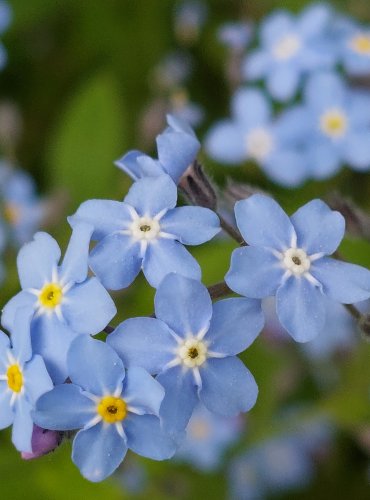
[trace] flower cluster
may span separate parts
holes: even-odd
[[[265,322],[260,300],[275,295],[277,315],[281,324],[297,342],[306,342],[325,333],[326,312],[334,305],[355,303],[370,298],[370,270],[331,257],[344,237],[344,218],[320,200],[312,200],[289,217],[272,197],[255,194],[235,204],[236,227],[230,231],[242,245],[233,252],[225,283],[209,289],[201,283],[201,267],[184,246],[202,244],[212,239],[221,229],[219,215],[205,206],[177,206],[178,189],[196,158],[200,145],[191,129],[174,117],[168,116],[169,127],[157,137],[158,160],[137,151],[128,152],[117,164],[135,180],[124,200],[87,200],[68,219],[73,232],[63,259],[59,245],[48,233],[40,232],[20,249],[17,261],[21,290],[4,307],[1,320],[10,337],[0,333],[0,427],[13,426],[13,443],[25,458],[38,456],[58,445],[62,436],[73,436],[72,459],[85,478],[99,482],[114,472],[130,449],[140,455],[157,460],[171,458],[184,441],[186,428],[195,442],[204,439],[201,417],[222,427],[223,419],[234,419],[251,409],[257,400],[258,388],[253,375],[239,357],[257,338]],[[130,286],[141,271],[151,287],[155,288],[154,313],[151,317],[128,318],[114,328],[109,323],[118,312],[108,290],[120,290]],[[214,454],[220,453],[237,433],[238,425],[231,430],[229,421],[214,444]],[[198,460],[206,469],[218,463],[206,453]],[[203,172],[200,185],[193,179],[194,200],[204,186],[206,177]],[[265,102],[251,99],[262,111]],[[234,292],[240,295],[213,301]],[[109,335],[94,338],[103,331]]]
[[[258,32],[258,44],[245,57],[242,67],[242,73],[247,84],[236,90],[231,99],[231,117],[213,125],[209,131],[206,143],[207,153],[218,162],[230,165],[238,165],[246,161],[253,161],[276,183],[289,187],[298,186],[308,179],[326,179],[337,173],[343,165],[358,171],[368,171],[370,167],[370,121],[367,111],[370,100],[368,88],[354,85],[353,78],[370,76],[370,31],[351,20],[340,15],[326,4],[315,4],[307,7],[295,18],[291,13],[281,10],[274,12],[261,23]],[[272,99],[282,103],[277,114],[272,112]],[[254,86],[259,81],[264,83],[265,91]],[[292,99],[298,95],[298,99],[292,105]]]

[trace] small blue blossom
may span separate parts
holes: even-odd
[[[158,177],[144,178],[134,183],[123,202],[104,200],[90,200],[82,204],[70,220],[86,222],[94,227],[93,240],[99,241],[90,254],[90,266],[106,288],[115,290],[124,288],[130,285],[142,269],[147,280],[153,287],[157,287],[165,275],[171,272],[175,272],[200,280],[201,272],[199,265],[183,245],[198,245],[209,240],[220,231],[218,216],[208,208],[183,206],[175,209],[177,198],[177,188],[169,176],[163,174]]]
[[[12,11],[8,3],[2,0],[0,2],[0,34],[2,34],[8,27],[12,20]],[[7,59],[7,54],[5,49],[2,43],[0,43],[0,70],[6,65]]]
[[[39,397],[53,388],[53,384],[41,357],[37,355],[32,355],[30,340],[30,323],[33,311],[27,308],[22,308],[18,312],[14,322],[14,326],[11,330],[11,340],[0,330],[0,430],[12,425],[12,442],[19,451],[32,453],[32,446],[33,422],[31,414]]]
[[[206,5],[204,2],[197,0],[185,0],[175,5],[174,16],[174,29],[179,40],[186,44],[194,43],[199,37],[201,29],[207,18],[208,10]]]
[[[315,178],[321,179],[329,177],[338,171],[345,163],[355,170],[366,171],[370,169],[370,117],[368,111],[370,104],[370,92],[350,90],[340,76],[332,72],[322,72],[311,77],[307,83],[304,94],[305,101],[303,105],[291,110],[290,115],[286,118],[287,128],[295,126],[301,135],[302,153],[307,159],[310,169],[310,175]],[[298,129],[297,123],[302,124]]]
[[[252,36],[252,25],[245,22],[242,21],[238,22],[232,22],[226,23],[221,26],[218,31],[218,37],[220,41],[230,49],[238,52],[243,50],[250,43]]]
[[[115,305],[107,292],[97,278],[88,278],[88,258],[89,244],[93,228],[84,224],[78,224],[74,229],[63,262],[59,265],[61,254],[58,244],[49,234],[41,232],[36,233],[33,241],[23,246],[18,255],[17,264],[22,291],[10,300],[3,310],[2,325],[12,332],[20,308],[27,306],[32,308],[34,312],[31,327],[32,348],[33,352],[42,356],[55,383],[63,382],[67,376],[66,357],[68,349],[73,339],[80,334],[97,334],[106,326],[116,313]]]
[[[179,121],[179,123],[186,123],[193,127],[197,127],[203,121],[204,117],[204,112],[202,107],[195,103],[190,100],[186,89],[182,88],[178,88],[171,92],[169,96],[169,104],[170,108],[171,116]]]
[[[64,431],[80,429],[73,441],[72,460],[80,470],[83,476],[91,481],[98,482],[112,474],[121,463],[129,449],[140,455],[157,460],[169,459],[175,452],[174,442],[162,431],[158,415],[164,392],[160,384],[149,375],[144,369],[135,367],[128,369],[126,373],[122,362],[114,351],[106,343],[84,336],[74,339],[68,354],[68,371],[71,383],[57,386],[38,400],[34,417],[35,422],[40,426],[47,429]]]
[[[325,4],[315,4],[308,7],[296,18],[287,11],[281,10],[274,12],[262,22],[259,35],[261,46],[248,54],[245,61],[244,68],[245,77],[249,80],[265,80],[266,86],[272,97],[280,101],[286,101],[293,98],[299,87],[304,76],[323,67],[332,66],[335,62],[335,52],[331,50],[332,46],[328,41],[328,30],[332,16],[330,7]]]
[[[208,411],[203,405],[199,404],[195,409],[186,430],[186,437],[177,452],[174,458],[177,461],[190,463],[198,469],[205,471],[211,471],[217,469],[221,463],[224,454],[227,449],[239,439],[242,427],[241,419],[237,417],[224,417]]]
[[[213,159],[226,164],[239,164],[247,160],[255,161],[264,171],[268,176],[278,183],[289,186],[294,186],[299,184],[307,177],[308,167],[306,159],[298,148],[297,129],[298,123],[293,120],[281,119],[273,120],[272,115],[271,103],[261,91],[253,88],[241,88],[234,95],[231,102],[232,118],[216,123],[210,130],[206,138],[205,146],[208,153]]]
[[[158,154],[158,160],[155,160],[141,152],[136,150],[129,151],[120,159],[116,163],[117,166],[135,180],[149,176],[158,176],[163,174],[168,174],[173,180],[177,184],[188,167],[192,164],[196,157],[200,148],[200,144],[191,128],[188,124],[177,117],[168,114],[167,121],[169,126],[156,139]]]
[[[200,400],[209,411],[225,416],[234,416],[252,408],[257,398],[257,385],[252,375],[236,355],[244,350],[255,340],[263,325],[263,318],[260,301],[249,299],[233,298],[219,301],[213,305],[207,289],[200,282],[170,273],[161,283],[155,297],[155,318],[132,318],[120,324],[107,340],[116,350],[127,366],[139,365],[153,374],[158,374],[157,379],[166,390],[160,413],[166,429],[176,434],[182,432],[188,423],[196,404]]]
[[[323,329],[325,322],[325,303],[322,299],[323,295],[336,302],[343,303],[354,303],[370,298],[370,271],[357,265],[346,263],[329,257],[338,247],[344,235],[345,223],[341,214],[332,210],[320,200],[313,200],[302,207],[290,218],[272,198],[257,194],[236,203],[235,210],[237,224],[244,239],[250,245],[235,250],[232,255],[231,266],[225,278],[228,285],[232,290],[247,297],[262,298],[275,295],[278,318],[282,325],[297,342],[305,342],[311,340]]]

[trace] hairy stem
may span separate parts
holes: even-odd
[[[217,214],[220,220],[220,224],[223,230],[233,239],[240,245],[246,245],[240,233],[234,226],[229,223],[218,213]]]

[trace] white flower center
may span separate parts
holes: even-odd
[[[246,144],[247,154],[253,159],[257,161],[264,160],[271,152],[273,148],[274,144],[273,138],[270,132],[264,128],[260,127],[251,130],[246,137]]]
[[[320,116],[319,123],[319,128],[323,133],[331,138],[335,139],[340,138],[344,136],[348,128],[348,119],[345,113],[342,109],[338,108],[332,108],[327,110]]]
[[[282,60],[286,60],[292,58],[300,49],[302,45],[301,39],[297,36],[293,34],[287,34],[279,39],[276,44],[272,48],[272,53],[275,59]]]
[[[138,240],[152,240],[158,237],[160,230],[160,225],[158,220],[152,218],[146,217],[139,217],[133,221],[130,227],[130,231],[133,237]]]
[[[348,44],[350,48],[351,49],[358,54],[370,57],[370,34],[366,33],[358,33],[349,40]]]
[[[310,268],[311,264],[311,260],[303,249],[297,248],[291,248],[287,250],[282,254],[282,262],[284,267],[293,274],[297,276],[301,275],[307,272]]]
[[[178,349],[177,353],[180,360],[182,364],[189,368],[193,368],[201,366],[206,360],[208,354],[207,349],[207,345],[203,341],[198,339],[194,337],[186,340],[181,343]]]

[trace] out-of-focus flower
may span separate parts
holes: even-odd
[[[234,22],[226,23],[221,26],[218,31],[218,39],[226,46],[231,50],[239,52],[245,49],[248,44],[250,43],[252,35],[252,24],[245,22],[241,21],[239,22]]]
[[[196,42],[200,34],[200,31],[204,24],[207,18],[207,8],[206,4],[198,0],[184,0],[175,5],[174,18],[174,27],[175,33],[180,42],[191,45]]]
[[[150,82],[154,82],[159,89],[168,91],[183,85],[190,75],[192,68],[192,63],[189,55],[181,51],[176,51],[168,54],[155,66],[151,73]]]
[[[12,18],[12,11],[7,1],[0,0],[0,35],[6,30],[11,22]],[[2,43],[0,41],[0,70],[4,67],[7,61],[7,54],[5,49]]]

